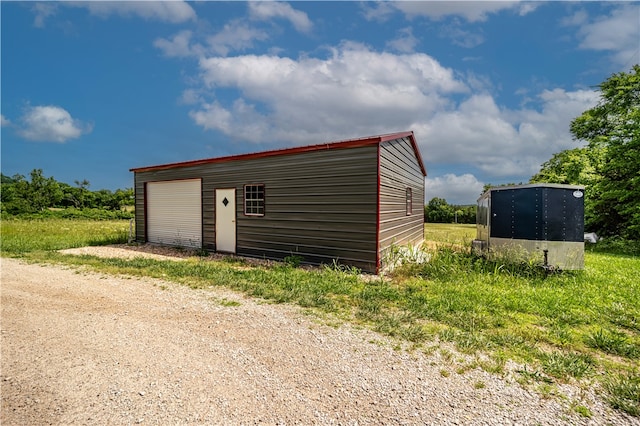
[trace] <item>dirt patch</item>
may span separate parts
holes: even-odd
[[[105,258],[120,258],[124,259],[147,258],[161,260],[166,260],[179,261],[193,258],[197,258],[203,260],[232,260],[248,266],[269,266],[276,262],[269,260],[243,257],[229,254],[209,253],[198,250],[150,244],[116,244],[118,245],[93,246],[60,250],[59,252],[63,254],[78,255],[87,255]]]
[[[502,424],[631,424],[634,420],[604,407],[588,389],[563,389],[569,400],[544,399],[520,386],[508,377],[504,379],[476,369],[460,375],[436,350],[431,356],[418,351],[393,350],[394,343],[376,334],[346,326],[338,328],[317,324],[292,306],[266,304],[223,289],[193,290],[158,280],[107,276],[60,267],[27,264],[13,259],[1,259],[1,359],[2,423],[7,425],[38,424],[431,424],[436,425],[469,424],[495,425]],[[591,419],[581,418],[567,407],[574,400],[589,406],[594,414]]]

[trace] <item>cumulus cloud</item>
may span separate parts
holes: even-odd
[[[36,106],[34,107],[29,107],[25,113],[21,118],[21,127],[18,133],[26,139],[34,141],[53,142],[63,143],[71,139],[74,139],[92,131],[92,126],[75,119],[63,108],[56,106]]]
[[[581,41],[579,47],[583,49],[605,51],[611,51],[614,63],[621,65],[628,65],[634,58],[638,59],[638,50],[640,46],[640,5],[631,3],[620,5],[612,9],[608,15],[590,19],[584,10],[580,10],[562,22],[566,25],[572,25],[579,26],[578,35]]]
[[[10,120],[5,117],[4,115],[0,114],[0,125],[1,127],[10,126],[11,124]]]
[[[92,15],[103,17],[108,17],[115,14],[126,17],[135,16],[145,19],[173,23],[182,23],[195,20],[197,16],[194,10],[186,1],[102,1],[70,2],[65,4],[69,6],[87,8]]]
[[[241,20],[234,20],[224,25],[221,30],[214,34],[203,38],[202,42],[193,41],[195,37],[192,31],[188,30],[184,30],[177,33],[167,39],[163,38],[159,38],[154,41],[154,46],[162,51],[163,55],[169,57],[202,57],[206,55],[220,55],[225,56],[234,51],[240,51],[254,47],[255,42],[267,40],[269,37],[268,33],[260,29],[252,27]]]
[[[214,35],[210,36],[207,40],[210,47],[210,51],[215,54],[226,55],[231,51],[241,51],[245,49],[253,47],[255,41],[263,41],[269,38],[268,34],[264,31],[250,26],[238,20],[239,21],[233,21],[225,25],[221,31]]]
[[[408,17],[424,16],[434,20],[440,20],[449,16],[455,16],[464,18],[468,22],[486,21],[489,15],[495,13],[505,10],[513,10],[521,16],[534,11],[536,6],[532,3],[524,3],[516,1],[496,1],[492,2],[484,1],[437,1],[433,2],[411,1],[401,1],[399,2],[391,2],[391,5],[401,11]]]
[[[400,54],[373,51],[362,44],[345,43],[333,49],[326,58],[301,57],[297,59],[265,55],[251,55],[201,58],[199,62],[201,87],[184,95],[194,107],[189,114],[195,123],[208,130],[218,131],[234,139],[262,143],[295,144],[312,143],[358,136],[414,129],[419,144],[430,162],[468,168],[469,172],[497,178],[525,180],[539,170],[539,166],[556,152],[577,146],[568,131],[571,120],[597,103],[598,95],[595,91],[557,89],[531,94],[530,106],[512,109],[499,106],[492,95],[485,91],[478,76],[457,74],[424,53]],[[239,94],[229,101],[216,97],[216,90],[235,90]],[[204,99],[218,99],[213,102]]]
[[[313,27],[313,25],[307,14],[301,11],[295,9],[288,3],[273,1],[261,1],[257,2],[249,2],[249,13],[251,18],[255,20],[270,20],[274,18],[281,18],[289,21],[297,31],[307,33],[311,31]]]
[[[106,18],[112,15],[118,15],[126,17],[136,16],[144,19],[172,23],[182,23],[194,20],[197,18],[195,11],[186,1],[177,0],[175,1],[93,1],[43,2],[35,3],[31,10],[35,13],[34,26],[39,27],[44,27],[46,19],[56,14],[59,6],[63,6],[81,8],[87,9],[90,14]]]
[[[484,183],[479,181],[474,175],[470,174],[454,175],[456,174],[446,174],[442,176],[428,177],[425,181],[425,203],[436,197],[446,199],[449,204],[455,204],[459,205],[474,204],[482,191]]]
[[[330,56],[324,59],[304,57],[297,60],[284,57],[261,55],[204,58],[200,60],[201,78],[206,88],[214,92],[220,88],[236,88],[242,95],[242,109],[235,105],[204,105],[200,111],[194,110],[191,116],[203,127],[228,133],[232,128],[233,136],[264,142],[275,140],[293,142],[317,142],[318,137],[331,139],[380,132],[405,130],[417,119],[431,115],[449,101],[444,94],[467,92],[467,87],[455,78],[452,70],[443,67],[431,57],[421,53],[397,55],[372,51],[363,45],[347,43],[330,51]],[[248,123],[261,123],[260,128],[264,130],[260,135],[249,134],[244,127]],[[223,109],[234,122],[228,128],[219,118],[223,116]]]
[[[390,48],[402,53],[410,53],[414,51],[419,41],[413,34],[411,27],[406,28],[402,29],[398,32],[398,36],[394,39],[390,40],[387,44]]]
[[[570,121],[587,109],[596,105],[599,96],[596,92],[583,90],[571,91],[556,89],[551,91],[545,90],[536,97],[537,109],[524,109],[512,110],[499,107],[489,94],[474,94],[459,104],[456,108],[437,112],[429,120],[415,124],[414,129],[424,140],[430,161],[471,165],[487,174],[497,177],[520,176],[529,177],[539,170],[539,166],[557,152],[577,146],[568,129]]]
[[[382,1],[377,2],[364,2],[360,3],[360,7],[362,11],[362,15],[369,21],[373,21],[384,22],[388,20],[397,10],[390,2]]]
[[[184,57],[191,56],[199,53],[197,47],[193,47],[189,44],[191,43],[192,32],[188,30],[184,30],[175,34],[169,39],[159,38],[154,41],[153,45],[164,53],[165,56],[170,57]]]

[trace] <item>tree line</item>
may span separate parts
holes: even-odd
[[[52,209],[61,208],[72,208],[80,210],[87,209],[98,209],[117,212],[122,210],[126,206],[134,205],[134,189],[118,189],[114,191],[104,189],[96,191],[89,190],[90,183],[86,180],[76,181],[74,186],[58,181],[51,177],[44,177],[42,169],[35,169],[31,171],[29,180],[23,175],[17,174],[11,177],[1,174],[1,199],[0,208],[3,214],[13,215],[36,214]]]
[[[431,223],[451,223],[472,224],[476,224],[476,205],[450,205],[444,198],[435,197],[430,200],[424,208],[424,221]]]

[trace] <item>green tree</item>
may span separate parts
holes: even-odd
[[[11,178],[11,183],[7,178],[2,185],[2,210],[11,214],[30,213],[35,213],[57,205],[63,197],[63,193],[58,182],[53,177],[45,178],[42,169],[34,169],[30,174],[30,181],[26,180],[25,176],[17,174]]]
[[[601,177],[599,170],[601,169],[605,150],[602,148],[595,148],[586,147],[567,150],[554,154],[552,158],[543,164],[539,172],[531,178],[530,183],[553,183],[579,185],[585,186],[585,222],[587,225],[587,229],[600,229],[598,222],[598,216],[594,210],[594,199],[597,197],[595,192]]]
[[[433,197],[425,207],[425,221],[432,223],[449,223],[453,222],[454,218],[454,210],[453,206],[449,205],[445,199],[437,197]]]
[[[0,183],[4,185],[7,184],[11,184],[15,183],[15,180],[12,178],[1,173],[0,174]]]
[[[18,214],[30,210],[28,203],[23,197],[22,194],[26,194],[28,183],[23,175],[17,174],[10,178],[3,175],[0,197],[2,211],[11,214]]]
[[[89,189],[90,184],[88,180],[85,179],[81,181],[75,180],[74,182],[76,186],[74,187],[64,184],[64,202],[65,206],[72,206],[79,209],[91,207],[94,207],[93,202],[94,197],[92,193]]]
[[[598,86],[600,91],[600,100],[597,106],[586,111],[571,122],[570,130],[575,139],[588,141],[588,149],[601,155],[601,163],[593,165],[599,175],[591,190],[592,210],[591,224],[596,226],[598,231],[605,235],[617,235],[631,239],[640,239],[640,65],[634,65],[629,73],[622,72],[614,74]]]
[[[26,197],[33,211],[42,211],[47,208],[56,206],[61,201],[63,194],[57,181],[52,177],[47,178],[43,176],[43,172],[42,169],[35,169],[30,173],[31,180],[28,186]]]

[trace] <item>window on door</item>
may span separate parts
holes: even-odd
[[[265,208],[265,188],[264,184],[255,184],[251,185],[244,185],[244,214],[250,216],[264,216]]]

